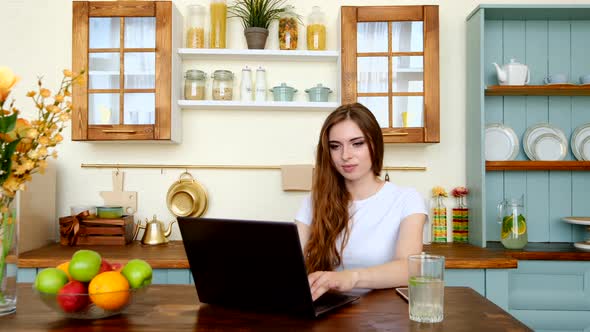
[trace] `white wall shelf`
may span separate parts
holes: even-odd
[[[203,110],[252,110],[287,111],[291,110],[302,111],[331,111],[337,108],[339,104],[335,102],[276,102],[272,101],[258,102],[226,101],[222,101],[206,100],[202,101],[186,100],[179,100],[178,103],[182,109]]]
[[[287,51],[289,50],[275,50],[235,49],[205,49],[183,48],[179,48],[178,53],[183,60],[242,60],[245,58],[250,58],[267,61],[316,61],[337,62],[339,57],[339,51],[319,51],[297,50]]]

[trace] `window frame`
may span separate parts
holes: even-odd
[[[424,72],[423,107],[423,127],[394,127],[382,128],[382,132],[385,143],[440,143],[440,114],[439,29],[438,6],[341,6],[341,60],[342,80],[341,85],[342,103],[352,103],[357,102],[358,95],[357,86],[357,60],[359,56],[357,52],[357,23],[366,22],[388,22],[388,69],[388,98],[390,125],[393,112],[392,97],[399,96],[399,92],[392,92],[392,57],[413,52],[392,52],[391,45],[391,21],[423,21],[423,54]],[[406,92],[402,96],[412,96],[416,93]],[[376,55],[384,55],[384,52],[375,52]],[[371,53],[361,53],[362,57]]]
[[[111,124],[107,125],[90,125],[88,121],[88,80],[82,85],[73,86],[72,96],[74,108],[72,112],[72,140],[171,140],[171,111],[172,107],[171,90],[172,74],[170,70],[172,66],[172,3],[168,1],[129,1],[111,2],[73,1],[72,49],[72,67],[74,72],[84,71],[88,73],[89,53],[89,18],[94,17],[156,17],[156,42],[155,49],[148,49],[155,52],[155,86],[153,90],[155,95],[154,124],[138,125]],[[125,49],[121,42],[119,52],[134,52],[142,49]],[[124,119],[120,114],[120,122]],[[122,74],[119,79],[124,79]],[[121,114],[124,109],[120,108]]]

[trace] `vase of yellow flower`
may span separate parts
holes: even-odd
[[[37,118],[31,121],[22,118],[20,112],[14,105],[14,101],[7,104],[7,100],[12,89],[19,80],[8,67],[0,67],[0,226],[0,316],[16,312],[17,293],[16,282],[18,249],[18,224],[11,206],[18,191],[23,190],[26,182],[31,180],[33,174],[38,173],[42,174],[47,166],[47,158],[52,157],[57,158],[57,153],[54,149],[63,139],[61,133],[71,117],[71,86],[74,82],[83,80],[83,72],[75,76],[68,70],[63,71],[64,76],[58,90],[54,93],[43,87],[41,79],[38,80],[38,90],[27,92],[27,97],[31,98],[37,110]]]
[[[447,210],[445,205],[443,201],[443,198],[448,196],[444,188],[437,186],[432,189],[432,194],[434,201],[432,212],[431,234],[432,242],[435,243],[447,243]]]

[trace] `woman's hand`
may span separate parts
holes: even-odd
[[[354,271],[340,271],[336,272],[328,271],[317,271],[308,275],[308,279],[312,295],[312,299],[315,300],[331,289],[343,292],[353,290],[358,279],[358,273]]]

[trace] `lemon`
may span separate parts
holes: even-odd
[[[527,227],[526,226],[525,218],[520,215],[518,219],[518,235],[523,235],[526,231]]]

